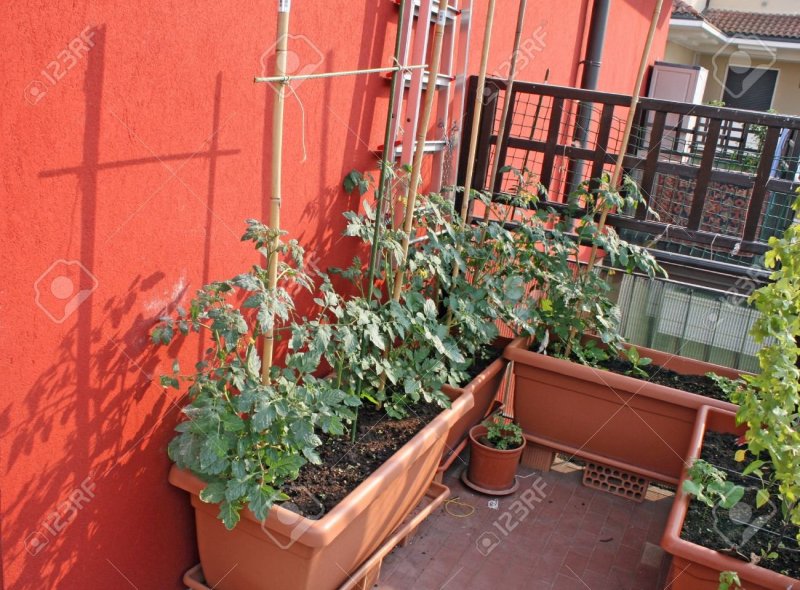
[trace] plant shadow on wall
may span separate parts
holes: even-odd
[[[73,569],[80,554],[84,566],[86,548],[91,547],[95,556],[94,568],[111,568],[105,561],[119,555],[119,528],[136,530],[137,512],[119,507],[133,508],[141,503],[137,488],[161,487],[162,471],[147,469],[149,464],[137,450],[149,448],[157,455],[166,443],[165,428],[156,427],[173,403],[164,395],[153,396],[152,376],[160,359],[144,343],[143,327],[150,320],[140,313],[130,322],[128,312],[136,304],[139,294],[152,292],[163,279],[161,272],[144,278],[136,276],[124,297],[111,297],[102,308],[103,320],[91,320],[96,313],[87,303],[76,310],[76,325],[67,332],[59,348],[59,356],[24,395],[28,421],[12,431],[7,460],[9,471],[23,469],[29,455],[42,446],[51,448],[52,461],[47,461],[17,492],[18,504],[6,507],[3,529],[7,538],[18,540],[16,545],[5,545],[12,562],[20,562],[19,580],[38,580],[51,587],[77,587],[84,583],[80,569]],[[145,399],[147,410],[137,429],[130,429],[130,416],[137,414]]]
[[[171,302],[164,309],[164,273],[156,271],[132,276],[119,294],[99,299],[107,285],[92,276],[97,291],[60,314],[38,299],[36,312],[70,324],[59,347],[56,360],[38,376],[23,398],[27,422],[11,426],[3,419],[4,436],[8,438],[8,470],[24,471],[31,455],[46,447],[50,457],[15,493],[15,501],[5,494],[4,536],[17,542],[6,546],[6,583],[10,569],[17,580],[37,580],[45,587],[83,587],[87,569],[96,569],[104,579],[127,576],[140,583],[151,583],[146,572],[138,571],[134,562],[145,554],[154,559],[171,555],[170,560],[192,563],[195,549],[188,539],[189,509],[175,508],[171,501],[148,505],[156,522],[171,520],[179,534],[188,538],[176,558],[174,547],[167,547],[167,535],[152,535],[139,541],[132,537],[132,546],[120,547],[120,531],[141,531],[142,495],[158,489],[160,498],[178,494],[164,484],[163,470],[151,467],[162,458],[172,424],[177,417],[176,404],[151,382],[160,359],[147,344],[147,331],[153,320],[147,301],[158,301],[156,315],[171,310]],[[64,180],[76,178],[79,190],[80,265],[89,276],[98,265],[98,254],[130,219],[99,241],[98,194],[104,171],[163,165],[177,175],[165,162],[208,161],[207,206],[203,273],[208,274],[217,158],[239,153],[239,149],[218,149],[222,73],[216,75],[211,136],[204,132],[202,147],[175,154],[153,154],[130,160],[100,162],[106,26],[93,29],[94,46],[86,57],[84,133],[80,165],[41,171],[38,177],[60,188]],[[168,300],[181,300],[187,287],[182,285],[168,295]],[[130,548],[140,548],[136,556]]]

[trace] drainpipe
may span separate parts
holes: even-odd
[[[591,90],[597,89],[607,28],[611,0],[594,0],[589,28],[586,52],[583,64],[581,83],[581,88]],[[580,147],[586,147],[589,126],[591,123],[592,103],[581,102],[579,106],[573,138],[573,145]],[[570,160],[567,176],[567,184],[570,193],[576,190],[583,178],[584,164],[583,160]]]

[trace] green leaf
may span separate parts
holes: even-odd
[[[741,486],[734,485],[721,494],[721,505],[723,508],[730,509],[740,501],[744,495],[745,489]]]
[[[161,386],[166,388],[171,387],[178,390],[180,386],[177,378],[170,376],[162,375],[160,378],[160,382]]]
[[[239,512],[233,504],[227,501],[223,501],[220,505],[220,510],[219,517],[228,530],[232,530],[240,520]]]
[[[762,460],[755,460],[749,464],[742,472],[743,475],[747,476],[759,469],[766,463]]]
[[[385,348],[385,343],[383,338],[379,332],[378,326],[374,324],[367,325],[365,330],[371,341],[379,350],[383,351]]]
[[[525,294],[524,281],[521,276],[511,276],[504,281],[504,291],[505,297],[514,302],[521,300]]]
[[[759,489],[756,495],[756,507],[759,508],[763,507],[769,500],[770,496],[768,489],[764,488]]]
[[[691,480],[686,479],[683,483],[682,490],[683,488],[684,493],[697,497],[702,496],[702,488],[697,484]]]
[[[343,187],[346,193],[350,194],[357,189],[361,197],[367,192],[369,185],[363,174],[357,170],[353,170],[346,175],[343,181]]]
[[[217,503],[222,502],[225,498],[226,484],[223,482],[211,482],[199,493],[199,497],[203,502],[210,503]]]
[[[255,430],[260,432],[268,429],[273,422],[277,415],[276,407],[271,404],[265,406],[257,411],[252,418],[252,425]]]
[[[235,480],[229,480],[225,492],[225,499],[230,502],[234,502],[243,496],[247,494],[247,483]]]
[[[248,347],[247,354],[247,367],[249,374],[256,377],[260,376],[261,370],[261,360],[255,346],[252,345]]]
[[[275,490],[268,486],[253,486],[250,491],[249,498],[249,508],[258,520],[263,521],[266,519],[269,511],[275,498]]]

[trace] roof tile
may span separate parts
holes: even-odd
[[[775,14],[742,12],[716,9],[706,10],[704,15],[707,20],[729,35],[751,35],[759,37],[791,39],[800,39],[800,14]]]

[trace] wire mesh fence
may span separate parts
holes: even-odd
[[[769,237],[782,234],[794,218],[790,206],[800,179],[800,118],[711,106],[677,103],[643,98],[637,111],[630,145],[624,159],[626,172],[637,181],[649,206],[634,213],[615,212],[610,220],[627,239],[662,250],[744,266],[759,265]],[[564,205],[571,191],[582,181],[598,178],[605,172],[610,172],[618,155],[631,100],[628,96],[532,83],[518,82],[508,94],[501,79],[487,80],[487,92],[480,128],[473,189],[490,191],[498,197],[519,189],[519,176],[512,170],[499,174],[493,185],[490,176],[496,159],[499,166],[530,171],[532,177],[546,189],[545,205]],[[512,102],[502,145],[496,145],[500,132],[502,104],[506,99]]]

